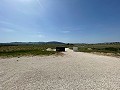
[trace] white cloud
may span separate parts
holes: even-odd
[[[67,31],[62,31],[62,33],[70,33],[70,31],[66,30]]]
[[[41,0],[36,0],[40,7],[43,8],[44,8],[42,3]]]
[[[15,24],[4,21],[0,21],[1,24],[7,25],[14,26]]]
[[[13,2],[17,1],[16,2],[28,3],[33,1],[35,0],[10,0]]]
[[[85,29],[81,26],[82,27],[63,27],[63,30],[70,31],[77,31]]]
[[[0,28],[0,31],[9,33],[14,32],[15,32],[15,30],[8,28]]]
[[[45,36],[40,34],[38,35],[37,36],[37,37],[42,38]]]

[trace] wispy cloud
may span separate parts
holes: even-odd
[[[65,31],[63,31],[61,32],[66,34],[71,32],[67,30]]]
[[[5,32],[9,32],[7,33],[12,32],[18,31],[17,27],[19,26],[15,24],[10,22],[4,21],[0,21],[0,24],[1,28],[0,26],[0,31]]]
[[[0,31],[9,33],[14,32],[15,32],[15,30],[8,28],[0,28]]]
[[[19,0],[17,1],[24,2],[31,2],[33,0]]]
[[[82,27],[63,27],[63,30],[70,31],[79,31],[85,29]]]
[[[38,35],[37,36],[37,37],[42,38],[46,37],[45,36],[41,34],[40,34]]]
[[[40,7],[40,8],[44,9],[44,7],[41,1],[42,0],[36,0]]]
[[[63,27],[61,32],[65,34],[67,34],[71,32],[77,31],[81,31],[85,28],[79,27]]]
[[[4,21],[0,21],[0,26],[4,27],[2,28],[0,28],[0,29],[4,29],[9,31],[9,30],[13,31],[12,30],[18,29],[19,25],[17,25],[11,22]]]
[[[15,24],[5,21],[0,21],[0,24],[8,25],[12,26],[10,25],[15,26]]]

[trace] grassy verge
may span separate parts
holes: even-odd
[[[46,49],[52,47],[53,48],[56,46],[50,45],[19,45],[17,46],[0,46],[0,57],[4,57],[2,58],[7,57],[14,57],[25,56],[29,56],[44,55],[50,55],[58,53],[54,51],[46,51]]]
[[[120,56],[120,44],[118,45],[97,45],[93,44],[95,45],[91,45],[87,44],[89,45],[81,45],[77,46],[79,47],[79,52],[84,52],[93,53],[105,55],[112,56]]]
[[[69,47],[73,45],[68,45],[62,44],[64,45],[58,44],[46,44],[36,45],[32,44],[34,45],[0,45],[0,57],[12,57],[25,56],[29,56],[44,55],[50,55],[55,54],[56,55],[60,55],[60,53],[53,51],[46,51],[47,48],[51,48],[54,49],[59,46]]]
[[[18,50],[16,51],[10,51],[4,52],[0,52],[0,57],[11,57],[24,56],[31,56],[44,55],[51,55],[57,53],[53,51],[48,51],[34,50]]]

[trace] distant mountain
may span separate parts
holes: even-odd
[[[49,41],[51,42],[46,42],[46,44],[64,44],[66,43],[55,41]]]
[[[5,43],[0,43],[0,45],[34,45],[47,44],[66,44],[62,42],[53,41],[49,41],[51,42],[17,42]]]
[[[44,44],[46,42],[12,42],[9,44]]]
[[[4,43],[0,43],[0,45],[7,45],[5,46],[12,45],[35,45],[48,44],[66,44],[66,43],[55,41],[51,41],[49,42],[18,42]],[[120,45],[120,42],[107,42],[103,43],[93,43],[95,44],[108,45]],[[80,44],[83,45],[88,43],[74,43],[75,44]],[[69,43],[68,44],[68,45],[71,44],[73,43]]]

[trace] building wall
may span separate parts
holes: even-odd
[[[73,51],[78,51],[78,47],[73,47]]]

